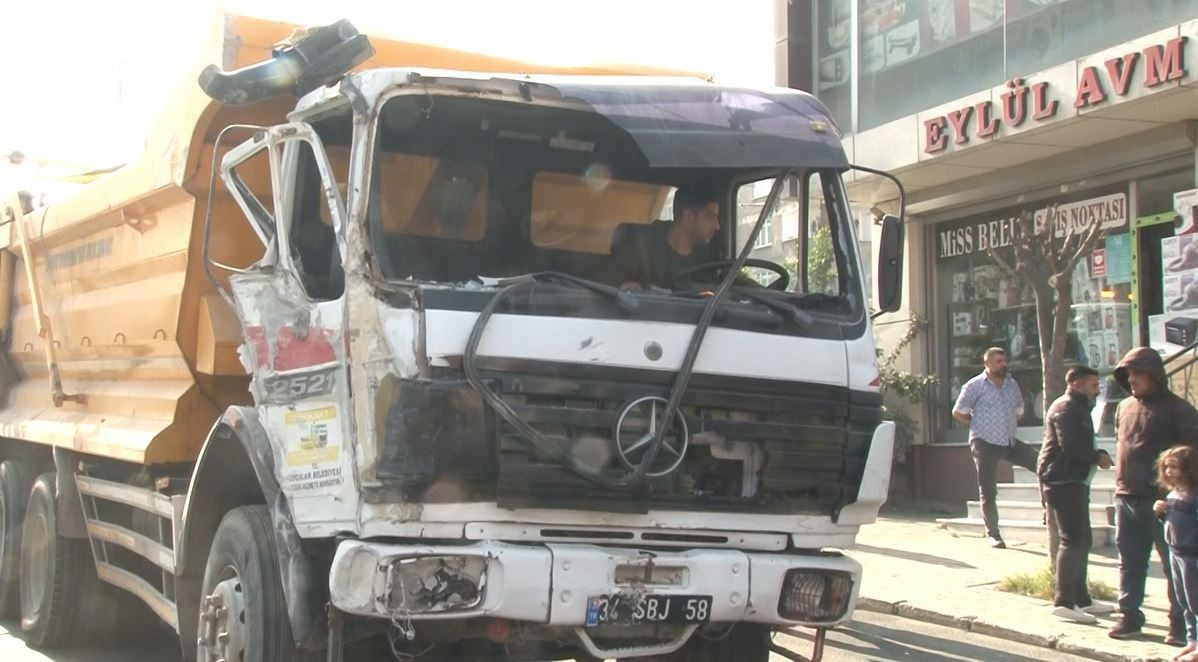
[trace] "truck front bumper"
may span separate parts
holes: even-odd
[[[575,544],[516,545],[490,541],[466,545],[405,545],[349,540],[339,543],[330,573],[331,604],[343,612],[367,617],[425,619],[501,618],[567,628],[586,628],[591,596],[662,594],[680,596],[711,596],[710,623],[752,622],[781,626],[833,627],[849,620],[857,599],[862,566],[852,558],[835,552],[803,554],[748,553],[724,549],[699,549],[675,552]]]

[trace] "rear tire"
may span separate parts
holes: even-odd
[[[28,500],[33,480],[33,469],[28,463],[15,460],[0,461],[0,620],[17,619],[20,614],[20,569],[21,535]]]
[[[63,538],[58,531],[54,473],[46,473],[36,479],[30,492],[22,534],[20,564],[20,589],[21,627],[26,633],[26,643],[35,648],[57,648],[68,644],[81,625],[78,608],[81,601],[80,592],[89,590],[95,583],[88,540]]]
[[[225,515],[216,532],[207,561],[202,585],[196,662],[213,662],[220,658],[250,662],[302,662],[325,659],[324,653],[297,650],[291,629],[278,566],[273,528],[267,507],[258,505],[235,508]]]

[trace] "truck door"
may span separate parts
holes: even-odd
[[[222,163],[222,178],[267,248],[264,259],[244,270],[229,269],[228,294],[243,327],[242,361],[252,378],[251,389],[263,427],[270,438],[279,484],[292,503],[292,513],[297,525],[353,519],[356,504],[349,474],[353,465],[349,444],[351,411],[348,402],[343,276],[345,204],[323,146],[311,126],[304,124],[287,124],[258,133],[255,138],[230,151]],[[265,169],[270,173],[270,196],[246,184]]]

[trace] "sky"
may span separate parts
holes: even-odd
[[[205,36],[220,11],[311,25],[347,18],[366,34],[439,45],[552,64],[623,62],[711,73],[723,83],[763,86],[773,85],[773,0],[425,0],[323,0],[40,0],[33,2],[9,2],[1,12],[6,35],[0,42],[0,78],[9,84],[0,109],[0,155],[19,149],[31,158],[85,167],[104,167],[137,159],[147,131],[180,81],[196,80]]]

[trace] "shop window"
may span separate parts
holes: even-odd
[[[815,92],[845,131],[863,131],[999,85],[1014,78],[1025,77],[1198,17],[1198,0],[928,0],[919,2],[895,0],[820,0],[815,4],[816,48]],[[856,88],[858,116],[854,127],[851,111],[854,84]],[[859,56],[855,62],[849,56],[855,38]],[[857,24],[852,23],[853,2],[857,3]]]
[[[815,5],[817,17],[816,41],[817,49],[815,84],[815,93],[827,107],[832,117],[846,133],[852,132],[851,115],[851,89],[856,68],[850,55],[851,40],[853,35],[852,12],[852,0],[819,0]]]
[[[1174,194],[1183,191],[1195,188],[1195,175],[1193,169],[1187,169],[1143,179],[1137,181],[1137,194],[1138,208],[1135,213],[1138,217],[1174,212]]]
[[[1003,50],[1005,9],[1003,0],[930,0],[926,2],[895,2],[891,0],[858,0],[859,80],[858,129],[863,131],[1002,83],[1004,74]]]
[[[1007,77],[1024,76],[1076,59],[1177,24],[1198,15],[1198,0],[1070,0],[1066,2],[1047,2],[1023,0],[1006,0],[1007,10],[1006,49]]]
[[[989,255],[990,247],[1013,266],[1012,243],[1018,217],[1024,208],[1011,208],[983,216],[940,224],[931,229],[935,255],[935,326],[932,339],[939,351],[940,396],[935,406],[939,431],[936,441],[965,441],[968,428],[951,419],[951,407],[964,383],[982,371],[982,355],[989,346],[1006,349],[1012,374],[1024,394],[1025,414],[1019,425],[1034,428],[1043,424],[1042,376],[1035,299],[1030,286],[1002,270]],[[1071,277],[1072,315],[1065,346],[1065,366],[1088,365],[1108,377],[1124,353],[1133,346],[1131,307],[1131,250],[1126,186],[1080,194],[1076,197],[1034,205],[1030,211],[1044,219],[1055,204],[1059,233],[1084,231],[1088,219],[1096,219],[1107,227],[1107,234],[1092,253],[1078,263]],[[1024,435],[1039,435],[1036,430]]]

